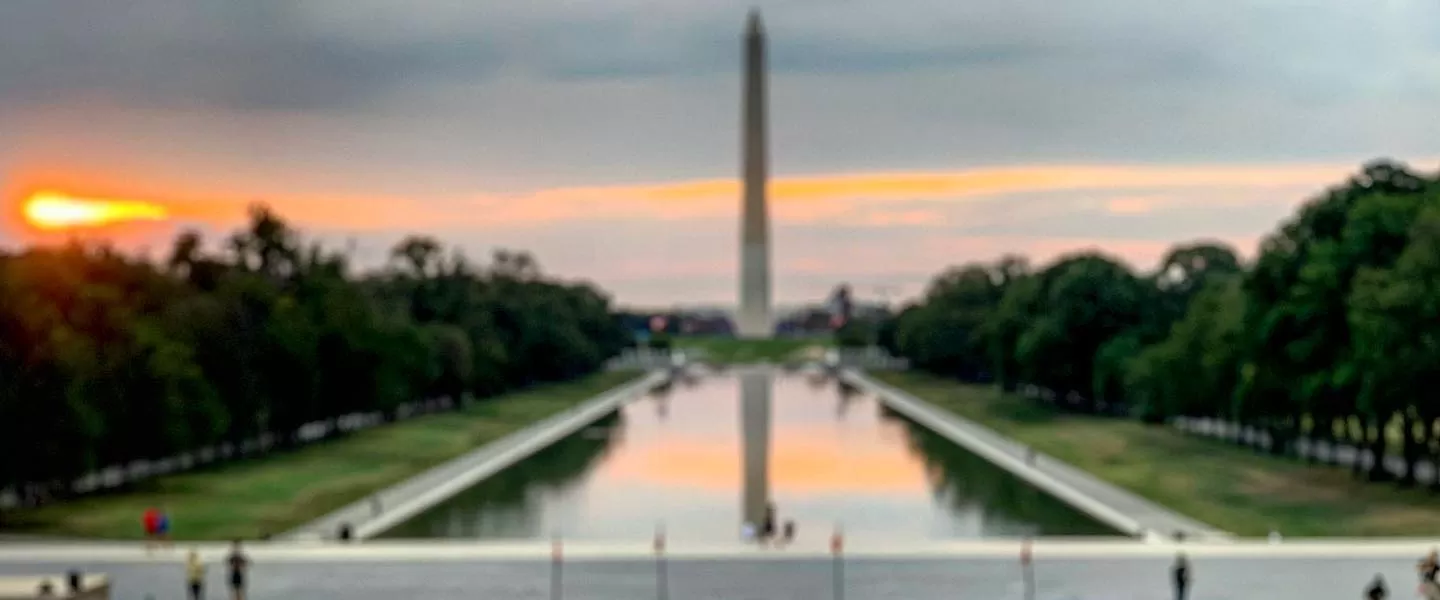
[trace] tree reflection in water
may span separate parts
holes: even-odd
[[[905,435],[907,448],[924,461],[935,498],[959,510],[969,511],[981,506],[984,533],[988,536],[1059,535],[1084,535],[1111,536],[1117,533],[1110,529],[945,438],[883,406],[878,404],[882,421],[901,427]]]
[[[842,381],[837,381],[837,418],[843,420],[847,412],[864,393],[857,388]]]
[[[392,538],[450,537],[463,538],[530,538],[548,536],[551,532],[543,531],[537,504],[530,500],[537,495],[563,491],[582,482],[582,475],[623,443],[623,416],[618,411],[604,417],[577,433],[565,438],[428,510],[386,532],[381,537]]]

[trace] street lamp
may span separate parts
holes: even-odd
[[[887,314],[889,312],[891,294],[897,291],[895,287],[884,285],[874,285],[873,290],[881,299],[881,306]],[[873,350],[878,347],[879,335],[880,317],[873,320],[871,328],[871,339],[870,346]]]

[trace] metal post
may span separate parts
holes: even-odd
[[[552,544],[552,566],[551,589],[551,600],[563,600],[563,595],[562,577],[563,573],[563,558],[562,541],[558,534],[554,536]]]
[[[835,532],[832,536],[831,543],[831,549],[833,556],[833,596],[835,600],[844,600],[844,572],[843,549],[843,534],[838,526]]]
[[[657,596],[658,600],[668,600],[668,571],[665,553],[666,542],[663,525],[657,529],[654,546],[656,556]]]
[[[1027,600],[1034,600],[1035,596],[1035,590],[1034,571],[1031,539],[1027,537],[1023,540],[1020,557],[1024,590],[1024,598]]]

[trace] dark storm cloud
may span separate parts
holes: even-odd
[[[431,82],[481,83],[500,70],[563,79],[703,77],[737,70],[743,5],[700,0],[598,0],[587,2],[309,0],[305,2],[192,0],[6,0],[0,3],[0,104],[41,104],[80,94],[140,106],[198,105],[242,109],[323,109],[363,105],[379,93]],[[1080,71],[1108,85],[1172,83],[1187,88],[1209,85],[1268,87],[1306,103],[1336,102],[1383,87],[1392,93],[1432,91],[1433,81],[1404,59],[1435,54],[1436,8],[1410,0],[1311,4],[1244,2],[1170,4],[1138,0],[1100,0],[1082,3],[1022,3],[994,0],[893,0],[885,2],[821,2],[790,0],[763,3],[772,37],[771,64],[776,73],[867,74],[934,68],[957,70],[1014,67],[1033,80],[1065,79]]]
[[[306,109],[345,108],[366,103],[377,93],[429,81],[481,82],[500,69],[558,78],[642,78],[702,76],[737,70],[742,9],[718,3],[678,0],[663,3],[620,0],[583,4],[419,1],[382,3],[365,0],[313,0],[309,2],[185,0],[7,0],[0,4],[0,108],[7,104],[44,104],[78,96],[141,106],[208,106],[239,109]],[[1226,74],[1224,65],[1188,46],[1186,36],[1168,39],[1163,34],[1174,22],[1146,23],[1147,29],[1126,29],[1136,18],[1097,20],[1084,9],[1052,7],[1040,12],[992,2],[960,3],[908,0],[883,11],[877,4],[843,3],[827,6],[803,1],[771,3],[772,67],[777,73],[875,73],[934,67],[960,68],[1025,63],[1062,68],[1106,63],[1123,46],[1123,56],[1139,76],[1190,78]]]
[[[402,47],[381,47],[364,40],[317,36],[287,3],[160,0],[91,1],[9,0],[0,4],[0,109],[6,104],[34,105],[79,100],[101,100],[132,106],[202,106],[236,109],[307,109],[348,106],[406,80],[463,68],[468,74],[483,73],[496,65],[495,54],[480,40],[416,42]]]

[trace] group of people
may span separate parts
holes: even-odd
[[[249,566],[249,560],[242,550],[240,540],[234,540],[230,552],[227,556],[225,561],[228,567],[229,575],[228,579],[232,600],[245,600],[246,576]],[[206,575],[206,566],[201,559],[198,552],[192,549],[189,553],[186,565],[186,575],[188,591],[190,600],[203,600]]]
[[[760,542],[763,546],[773,541],[779,546],[782,547],[792,542],[796,534],[796,527],[793,520],[784,522],[783,529],[777,529],[778,520],[774,503],[769,503],[766,508],[764,515],[757,529],[753,524],[746,523],[744,528],[743,535],[747,540]]]
[[[152,550],[157,546],[169,546],[170,519],[168,513],[156,507],[150,507],[143,512],[142,521],[147,541],[147,550]]]
[[[146,538],[146,552],[152,552],[156,546],[170,547],[170,517],[163,509],[152,507],[145,510],[142,516],[142,523]],[[241,541],[237,539],[232,542],[231,550],[225,561],[228,567],[231,596],[233,600],[245,600],[246,576],[249,565],[249,560],[242,550]],[[206,575],[206,567],[196,550],[192,549],[188,555],[186,563],[186,577],[188,593],[191,600],[203,600]]]
[[[1440,600],[1440,581],[1436,581],[1440,574],[1440,552],[1432,551],[1418,563],[1417,568],[1420,578],[1419,595],[1426,600]],[[1177,557],[1172,569],[1173,586],[1176,600],[1186,600],[1191,577],[1189,562],[1181,552]],[[1364,590],[1363,600],[1386,600],[1390,597],[1383,575],[1377,574]]]
[[[1436,581],[1440,573],[1440,552],[1432,550],[1428,555],[1420,560],[1417,565],[1417,572],[1420,580],[1418,590],[1420,597],[1430,600],[1440,600],[1440,581]],[[1389,597],[1388,590],[1382,575],[1376,574],[1373,580],[1367,587],[1364,594],[1364,600],[1385,600]]]
[[[1416,564],[1419,577],[1418,595],[1422,598],[1429,600],[1440,600],[1440,579],[1436,579],[1440,574],[1440,552],[1433,550]],[[1365,590],[1363,600],[1385,600],[1390,597],[1383,575],[1377,573]]]

